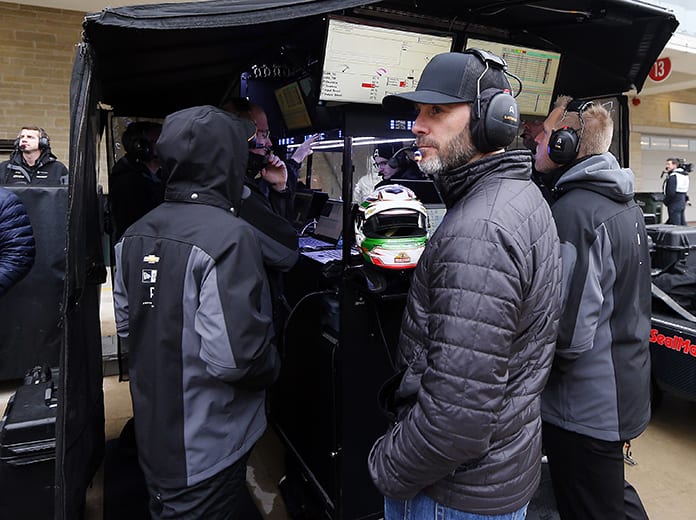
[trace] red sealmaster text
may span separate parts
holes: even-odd
[[[661,335],[657,329],[651,329],[651,332],[649,341],[676,351],[679,351],[691,356],[696,357],[696,344],[692,344],[691,340],[685,339],[677,335],[671,336],[666,336],[662,334]]]

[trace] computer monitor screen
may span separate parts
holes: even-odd
[[[521,115],[547,116],[549,111],[559,67],[561,55],[555,52],[514,45],[507,43],[500,43],[470,38],[467,41],[467,48],[477,48],[489,51],[501,57],[506,61],[509,71],[521,79],[523,87],[521,93],[516,97]],[[519,87],[514,79],[509,78],[514,91],[518,91]]]
[[[295,130],[307,128],[312,126],[312,122],[308,111],[304,101],[303,95],[298,82],[294,81],[289,84],[275,90],[274,93],[284,121],[288,130]]]
[[[315,191],[296,191],[294,201],[294,212],[293,225],[299,229],[303,227],[313,220],[318,218],[325,203],[329,197],[327,193]]]
[[[412,91],[416,88],[424,67],[433,56],[451,50],[453,40],[452,36],[437,35],[372,25],[334,18],[328,20],[328,28],[319,99],[325,101],[350,102],[372,104],[380,104],[384,96]]]
[[[342,205],[342,201],[329,199],[325,203],[323,207],[314,232],[315,236],[337,242],[341,236],[343,220]]]
[[[414,179],[393,179],[388,181],[389,184],[399,184],[412,190],[421,203],[426,204],[445,204],[434,182],[429,179],[418,180]]]

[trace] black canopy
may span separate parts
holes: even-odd
[[[548,0],[544,1],[436,0],[396,0],[392,1],[350,0],[218,0],[207,2],[110,8],[85,17],[84,38],[94,56],[96,80],[101,88],[101,101],[113,107],[117,114],[163,115],[184,106],[207,103],[216,105],[238,80],[240,73],[260,64],[278,64],[295,69],[315,69],[323,54],[326,14],[334,13],[409,27],[449,32],[456,36],[455,50],[464,46],[466,36],[485,36],[561,52],[563,57],[557,91],[583,97],[622,93],[633,88],[640,90],[649,70],[678,24],[670,11],[637,1],[621,0]]]

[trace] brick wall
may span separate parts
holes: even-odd
[[[76,43],[80,42],[84,13],[80,12],[0,2],[0,94],[0,139],[14,139],[22,125],[35,124],[44,128],[50,136],[52,149],[61,161],[68,165],[69,119],[69,88]]]

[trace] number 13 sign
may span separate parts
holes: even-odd
[[[672,67],[670,57],[665,57],[657,60],[650,69],[649,76],[654,82],[661,82],[665,80],[670,76]]]

